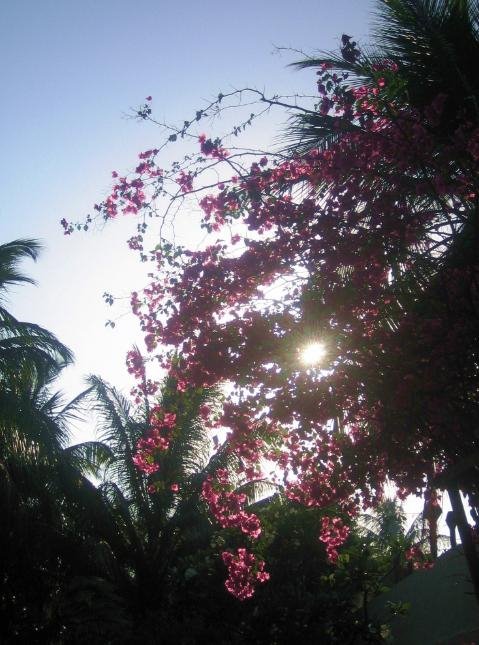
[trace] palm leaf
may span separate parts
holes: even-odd
[[[91,387],[89,397],[92,402],[90,407],[97,416],[97,431],[99,439],[110,447],[116,457],[110,464],[106,477],[112,478],[127,495],[136,498],[146,498],[145,486],[133,462],[133,457],[136,451],[137,442],[145,432],[146,426],[145,418],[141,419],[138,412],[134,413],[128,400],[124,397],[113,387],[104,382],[100,377],[90,375],[87,380]]]
[[[20,272],[18,267],[22,260],[26,258],[30,258],[36,260],[41,249],[41,245],[37,240],[29,239],[19,239],[0,246],[0,293],[5,291],[12,285],[24,283],[31,284],[35,284],[34,280]]]
[[[115,458],[113,452],[106,444],[96,441],[89,441],[70,446],[64,449],[63,454],[69,460],[73,467],[77,468],[81,472],[87,475],[98,477],[104,468]]]
[[[247,497],[247,503],[249,507],[255,507],[255,505],[260,505],[265,500],[274,497],[278,492],[279,487],[266,479],[261,479],[254,481],[250,481],[239,486],[236,490],[237,493],[244,493]]]

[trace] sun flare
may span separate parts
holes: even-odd
[[[312,342],[303,347],[300,351],[300,359],[303,364],[310,366],[316,366],[324,357],[326,353],[326,349],[324,343],[320,342]]]

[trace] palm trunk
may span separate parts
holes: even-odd
[[[430,519],[428,523],[429,523],[429,541],[430,547],[431,557],[434,562],[437,560],[438,555],[437,538],[438,540],[437,523],[437,519]]]

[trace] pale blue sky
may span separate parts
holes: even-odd
[[[151,93],[158,117],[180,122],[218,92],[245,85],[282,93],[314,91],[314,71],[297,73],[285,67],[296,56],[274,51],[274,45],[298,48],[308,51],[337,49],[342,32],[365,42],[373,3],[369,0],[260,0],[235,3],[224,0],[169,2],[155,0],[12,0],[0,2],[0,75],[3,95],[0,104],[1,149],[0,158],[0,241],[23,237],[41,238],[47,247],[38,265],[25,267],[39,281],[39,287],[16,290],[10,307],[20,317],[46,326],[75,351],[77,366],[70,369],[62,383],[72,397],[80,388],[82,375],[95,371],[122,388],[129,384],[124,365],[125,351],[137,337],[135,321],[125,317],[113,332],[103,326],[110,313],[100,299],[104,290],[127,295],[141,280],[142,269],[122,242],[135,225],[132,221],[116,222],[103,232],[64,238],[58,220],[81,218],[108,190],[111,169],[125,170],[134,166],[137,153],[158,143],[153,127],[123,118],[125,113]]]

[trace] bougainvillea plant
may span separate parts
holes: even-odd
[[[129,177],[114,172],[112,192],[95,210],[105,221],[129,213],[142,218],[128,246],[154,265],[148,287],[132,294],[131,305],[144,333],[146,348],[183,390],[228,384],[223,413],[217,424],[230,434],[230,444],[240,460],[243,482],[270,478],[288,497],[308,506],[336,509],[338,516],[325,517],[317,532],[332,563],[349,533],[343,519],[380,500],[386,479],[396,482],[400,494],[421,493],[440,472],[478,448],[478,309],[477,228],[479,129],[475,120],[456,113],[454,128],[444,129],[445,118],[450,123],[448,95],[439,94],[419,109],[403,99],[401,71],[393,60],[374,61],[367,84],[349,83],[348,74],[323,63],[317,74],[318,99],[302,108],[248,89],[266,110],[276,104],[311,125],[330,137],[317,144],[271,153],[234,148],[229,137],[214,138],[193,129],[199,122],[221,110],[226,101],[241,94],[222,95],[169,135],[166,144],[192,138],[195,151],[166,169],[159,165],[164,145],[140,153],[138,167]],[[203,497],[220,527],[236,527],[250,546],[262,531],[257,517],[245,509],[246,497],[233,491],[223,470],[203,483]],[[222,553],[228,572],[227,589],[241,600],[250,597],[256,584],[269,578],[263,565],[247,547]],[[156,471],[155,454],[168,448],[168,435],[176,420],[167,410],[152,409],[150,433],[139,444],[135,463],[148,476]],[[165,238],[165,224],[194,203],[199,208],[206,241],[189,249]],[[138,377],[137,397],[154,396],[155,384],[146,381],[142,357],[132,351],[128,360],[129,370]],[[152,252],[146,249],[148,217],[158,217],[159,227]],[[150,96],[137,116],[153,120]],[[233,137],[253,122],[254,114],[232,130]],[[308,349],[320,349],[317,360],[304,360]],[[75,227],[63,220],[66,234]]]

